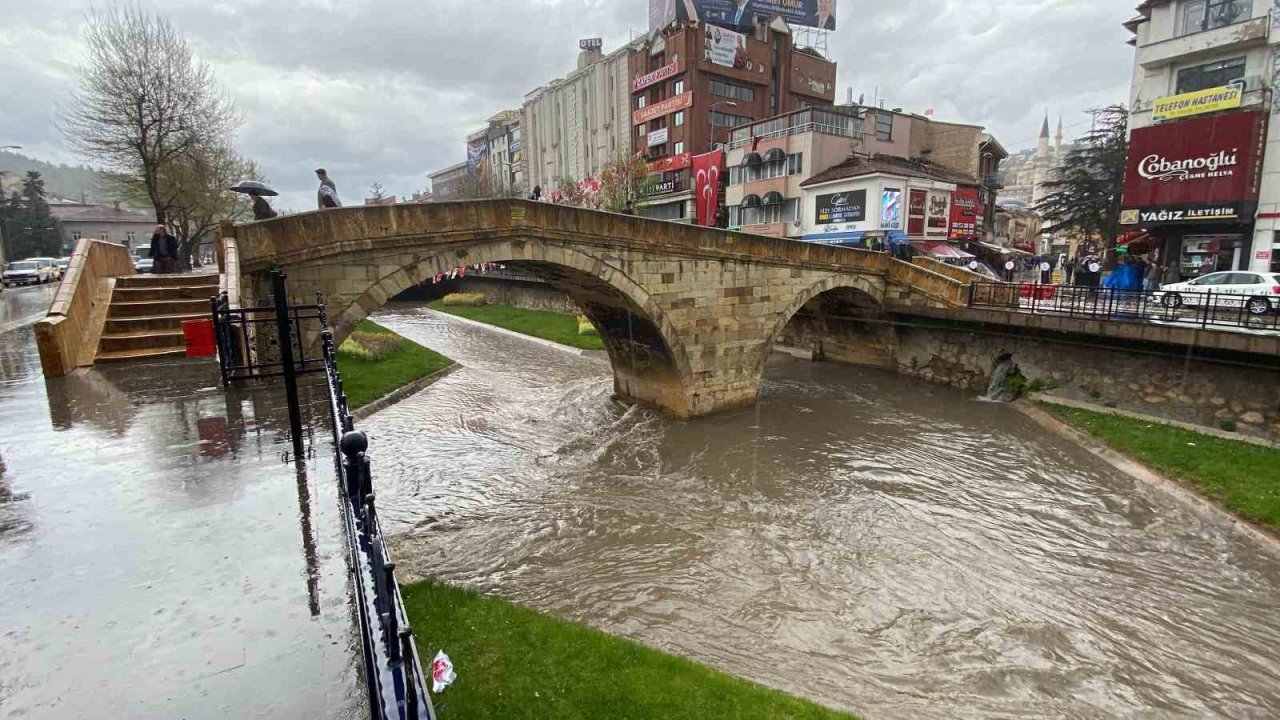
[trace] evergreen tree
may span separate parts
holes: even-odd
[[[23,182],[21,194],[15,192],[6,205],[5,212],[7,219],[5,225],[9,243],[8,251],[12,253],[11,260],[39,256],[57,257],[61,254],[59,235],[45,196],[44,182],[39,172],[29,171]]]
[[[1105,262],[1109,265],[1114,263],[1116,239],[1121,230],[1119,219],[1128,146],[1127,113],[1125,106],[1113,105],[1090,111],[1094,119],[1090,131],[1077,141],[1051,179],[1045,183],[1046,196],[1035,208],[1046,221],[1045,232],[1076,228],[1089,243],[1098,238],[1106,252]]]

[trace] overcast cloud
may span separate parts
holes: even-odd
[[[245,116],[235,145],[258,162],[283,195],[277,205],[298,210],[313,207],[314,167],[328,167],[347,203],[360,201],[374,180],[396,196],[428,188],[427,173],[464,159],[463,137],[499,110],[518,107],[525,93],[574,67],[578,38],[602,37],[608,52],[645,29],[647,0],[168,0],[142,3],[167,14],[213,67]],[[1131,3],[1097,0],[838,0],[839,29],[829,37],[829,53],[839,64],[837,100],[844,101],[847,86],[870,102],[879,94],[889,106],[920,112],[933,107],[937,119],[983,124],[1011,151],[1034,145],[1045,110],[1064,117],[1068,139],[1087,128],[1086,108],[1126,100],[1133,54],[1121,24],[1132,14]],[[54,122],[58,106],[67,102],[82,55],[78,40],[87,3],[69,0],[0,0],[0,144],[23,144],[25,153],[55,162],[84,162],[66,150]]]

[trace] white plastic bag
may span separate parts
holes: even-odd
[[[454,672],[453,665],[448,655],[443,650],[439,650],[432,662],[431,667],[431,674],[433,682],[432,687],[432,692],[437,694],[441,692],[456,679],[456,673]]]

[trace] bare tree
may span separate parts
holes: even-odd
[[[196,59],[186,41],[164,16],[149,14],[137,6],[118,5],[88,11],[84,42],[89,58],[70,106],[61,113],[61,129],[70,147],[106,166],[117,182],[112,189],[130,196],[140,187],[154,209],[158,223],[166,223],[174,191],[165,185],[174,164],[204,148],[218,147],[225,143],[238,123],[238,115],[216,81],[208,65]]]

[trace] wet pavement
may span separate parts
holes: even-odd
[[[683,423],[613,402],[608,363],[485,331],[418,307],[398,305],[383,311],[378,321],[461,362],[462,368],[413,397],[367,419],[381,513],[393,540],[400,578],[437,576],[708,663],[720,669],[879,720],[935,718],[1280,718],[1280,556],[1275,549],[1118,472],[1072,444],[1047,434],[1011,408],[883,372],[774,357],[757,408]],[[429,627],[415,633],[429,645]]]
[[[270,386],[224,394],[214,362],[209,359],[106,365],[47,382],[42,376],[29,322],[44,313],[52,293],[38,289],[0,294],[0,327],[18,325],[0,333],[0,548],[0,718],[144,718],[361,717],[366,714],[358,672],[358,637],[349,600],[346,555],[321,384],[304,387],[307,419],[319,431],[315,459],[300,468],[287,461],[287,414],[279,388]]]

